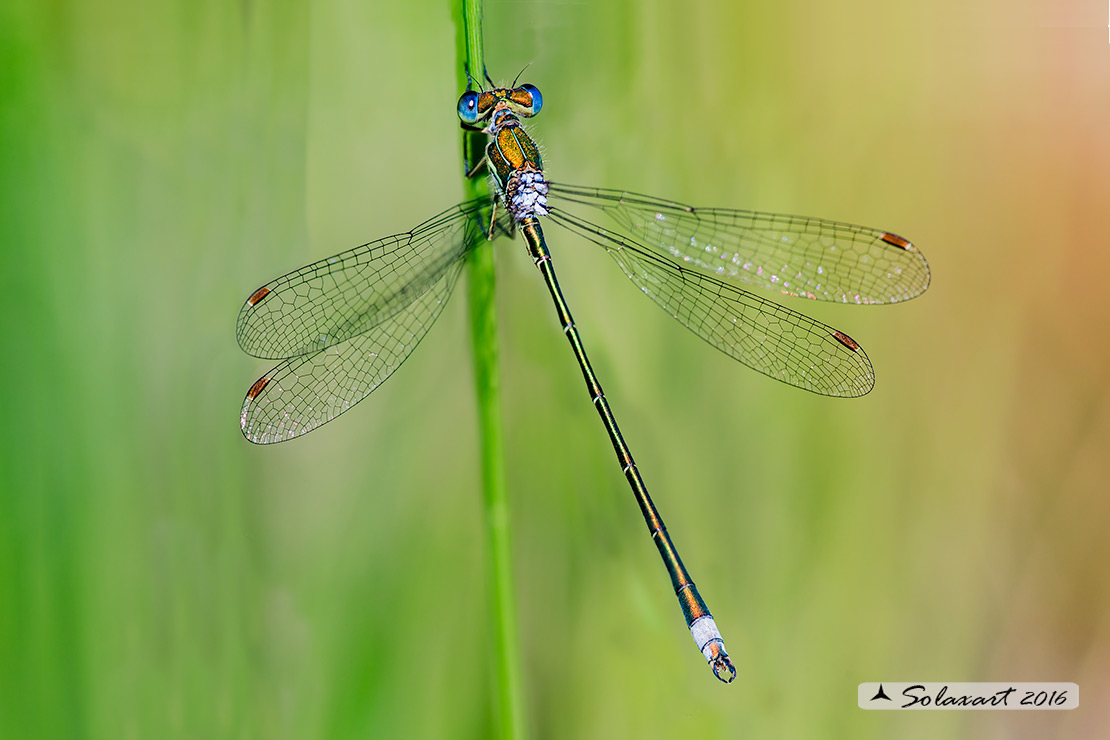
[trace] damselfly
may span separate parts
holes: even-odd
[[[480,128],[490,137],[484,162],[496,185],[497,201],[475,200],[452,207],[406,233],[393,235],[311,264],[265,284],[250,295],[237,318],[237,339],[249,355],[283,361],[250,387],[241,412],[242,433],[253,443],[268,444],[299,437],[348,410],[380,385],[408,357],[442,311],[468,254],[484,241],[518,230],[544,279],[591,396],[669,574],[691,635],[718,678],[729,683],[736,675],[715,622],[681,560],[618,427],[559,286],[540,222],[543,217],[603,247],[643,293],[709,344],[767,376],[822,395],[850,397],[865,395],[874,385],[873,367],[860,345],[844,333],[744,289],[745,284],[812,299],[861,304],[895,303],[920,295],[929,286],[929,265],[911,242],[891,232],[818,219],[729,209],[705,209],[622,191],[564,185],[546,180],[539,151],[520,121],[539,112],[543,102],[538,88],[529,85],[466,91],[457,104],[464,127]],[[602,227],[580,213],[606,217],[609,225]]]

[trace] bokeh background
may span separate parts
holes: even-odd
[[[1110,726],[1110,496],[1110,367],[1107,216],[1110,203],[1110,47],[1105,6],[1035,2],[777,3],[623,1],[600,3],[488,2],[485,39],[490,74],[507,82],[524,66],[547,102],[533,126],[553,180],[638,190],[697,204],[810,214],[893,229],[918,243],[934,269],[931,291],[911,303],[887,308],[797,305],[860,340],[876,365],[878,387],[860,401],[823,399],[770,381],[710,349],[641,297],[600,249],[565,235],[551,235],[565,290],[630,445],[741,670],[734,686],[719,685],[696,652],[535,271],[517,241],[498,249],[504,405],[526,707],[531,737],[1094,738]],[[454,20],[449,2],[7,1],[0,10],[0,317],[3,430],[0,434],[0,736],[7,738],[486,738],[493,732],[489,619],[466,303],[459,294],[404,369],[352,413],[301,440],[265,449],[246,444],[237,427],[242,394],[267,366],[240,353],[233,336],[236,311],[256,285],[309,261],[410,227],[461,198]],[[1077,681],[1082,708],[1056,713],[869,713],[856,708],[856,683],[883,680]]]

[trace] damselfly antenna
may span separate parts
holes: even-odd
[[[516,88],[518,82],[520,77],[523,73],[525,71],[530,67],[532,62],[525,65],[514,79],[512,85],[511,83],[510,88]]]

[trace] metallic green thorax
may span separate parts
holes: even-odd
[[[497,183],[498,190],[503,192],[512,175],[523,170],[542,172],[543,168],[541,156],[537,146],[516,118],[510,114],[501,115],[502,121],[493,138],[487,146],[486,152],[491,172]]]

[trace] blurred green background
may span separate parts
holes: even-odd
[[[645,477],[738,662],[738,682],[720,686],[697,654],[536,273],[519,242],[501,242],[498,253],[505,419],[528,725],[533,737],[1094,738],[1110,723],[1110,557],[1108,480],[1110,77],[1105,8],[1043,2],[763,3],[627,1],[607,3],[488,3],[485,54],[495,80],[523,77],[543,90],[547,107],[533,125],[553,180],[632,189],[697,204],[810,214],[893,229],[918,243],[934,269],[931,291],[905,306],[870,308],[790,304],[852,334],[875,361],[878,387],[860,401],[828,400],[775,383],[713,351],[642,298],[600,249],[564,234],[550,234],[567,297]],[[466,303],[459,294],[401,373],[354,411],[302,440],[266,449],[246,444],[237,427],[242,394],[268,366],[239,352],[234,317],[254,287],[303,263],[414,225],[461,198],[454,22],[450,3],[9,1],[0,8],[0,284],[4,429],[0,438],[0,737],[23,738],[485,738],[493,731],[486,580]],[[1082,708],[1071,712],[866,713],[856,707],[856,683],[881,680],[1078,681]]]

